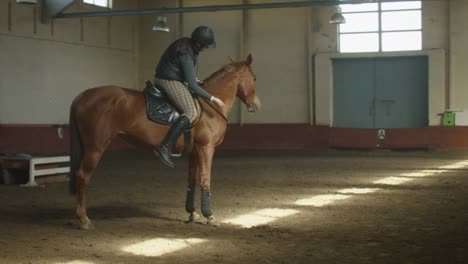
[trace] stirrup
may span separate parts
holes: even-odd
[[[181,158],[182,156],[182,152],[176,153],[174,153],[170,152],[170,157],[175,158]]]
[[[176,167],[175,166],[174,162],[170,159],[171,158],[171,154],[169,150],[169,159],[168,160],[164,159],[162,154],[159,150],[159,146],[153,149],[153,152],[159,156],[160,160],[166,165],[172,168]]]

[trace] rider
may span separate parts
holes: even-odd
[[[160,145],[154,148],[154,152],[158,154],[163,162],[167,165],[173,168],[174,164],[170,158],[170,151],[171,147],[185,129],[190,128],[197,115],[197,111],[192,97],[190,91],[211,101],[220,107],[224,107],[224,103],[218,98],[211,95],[198,85],[196,77],[195,70],[199,53],[209,48],[214,48],[216,44],[213,31],[210,27],[204,26],[198,26],[192,33],[190,38],[186,37],[181,38],[171,43],[162,56],[156,68],[155,83],[164,90],[170,99],[182,114],[179,118],[170,128],[168,133]]]

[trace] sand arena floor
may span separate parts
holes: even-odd
[[[219,227],[185,223],[187,216],[184,210],[187,168],[187,160],[177,160],[175,169],[165,168],[161,162],[142,151],[107,152],[93,176],[88,193],[88,214],[95,226],[95,230],[78,230],[73,210],[75,198],[68,194],[68,183],[48,183],[44,187],[26,188],[15,185],[0,185],[0,263],[88,264],[151,263],[413,263],[468,263],[468,151],[418,151],[412,152],[376,151],[286,151],[217,153],[214,158],[212,189],[212,210],[222,223]]]

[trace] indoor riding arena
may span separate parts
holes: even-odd
[[[468,73],[468,0],[33,0],[0,0],[0,264],[281,263],[468,264]]]

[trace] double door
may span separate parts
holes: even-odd
[[[428,126],[428,56],[415,56],[413,57],[371,58],[347,59],[334,59],[333,64],[333,72],[334,84],[333,97],[334,127],[359,128],[415,128]]]

